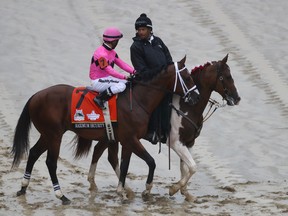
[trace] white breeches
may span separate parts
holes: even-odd
[[[109,77],[106,77],[94,80],[91,80],[91,85],[93,89],[94,90],[101,93],[110,87],[111,90],[113,94],[116,94],[124,91],[126,87],[126,84],[127,80],[121,79],[116,78],[111,76],[107,76]]]

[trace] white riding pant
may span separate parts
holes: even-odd
[[[101,93],[110,87],[111,90],[113,94],[116,94],[122,92],[126,89],[126,84],[127,80],[121,79],[116,78],[112,76],[108,76],[108,77],[101,78],[93,80],[91,80],[91,85],[93,89],[94,90]]]

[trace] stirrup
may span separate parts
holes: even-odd
[[[107,109],[106,108],[104,104],[103,100],[99,99],[100,98],[95,97],[93,100],[98,107],[103,110]]]

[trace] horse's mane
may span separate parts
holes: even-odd
[[[191,70],[191,73],[192,75],[199,71],[201,71],[206,67],[212,64],[209,62],[206,63],[202,65],[196,66]]]

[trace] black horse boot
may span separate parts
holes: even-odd
[[[93,99],[97,106],[101,108],[102,110],[106,109],[105,105],[103,104],[107,101],[113,96],[113,94],[110,88],[106,89],[106,90],[102,92]]]

